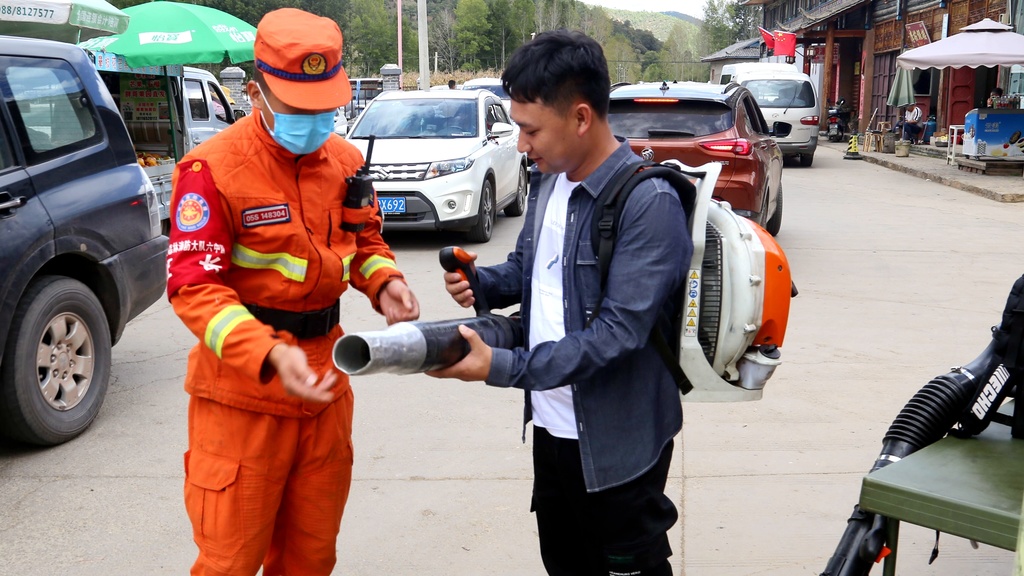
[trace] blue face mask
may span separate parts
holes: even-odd
[[[335,112],[331,111],[318,114],[293,114],[275,113],[270,107],[260,87],[262,99],[267,109],[272,114],[274,121],[274,128],[272,132],[268,131],[277,143],[294,154],[302,155],[312,153],[321,147],[327,140],[333,131]],[[265,127],[268,125],[260,112]]]

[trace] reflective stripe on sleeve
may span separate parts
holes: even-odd
[[[392,259],[377,255],[373,255],[366,260],[360,268],[359,271],[362,276],[366,278],[370,278],[377,271],[384,268],[390,268],[397,271],[397,265]]]
[[[304,281],[307,270],[307,260],[296,257],[286,253],[276,253],[264,254],[245,247],[236,243],[232,250],[231,260],[234,265],[251,269],[263,269],[276,270],[289,279],[299,282]]]
[[[343,258],[344,270],[342,280],[344,282],[348,282],[350,279],[350,269],[351,263],[355,256],[354,253],[350,255]]]
[[[226,307],[213,317],[207,325],[204,342],[220,359],[222,356],[222,350],[225,339],[238,324],[246,320],[255,319],[253,315],[242,305],[232,305]]]

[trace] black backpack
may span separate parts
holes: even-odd
[[[669,182],[679,196],[686,218],[691,221],[696,200],[697,188],[686,175],[672,164],[660,164],[649,161],[641,161],[626,165],[617,173],[597,197],[595,212],[592,221],[591,238],[597,259],[603,296],[622,212],[628,198],[637,185],[650,178],[661,178]],[[655,325],[649,337],[683,395],[694,389],[679,364],[679,346],[678,338],[682,325],[682,309],[671,319],[673,339],[671,345]],[[600,313],[600,301],[591,317],[591,321]]]

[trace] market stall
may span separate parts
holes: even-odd
[[[186,148],[181,89],[179,80],[183,73],[182,65],[153,66],[134,68],[129,66],[123,56],[101,52],[91,53],[96,68],[118,106],[129,132],[140,164],[149,176],[158,194],[169,196],[171,189],[171,180],[176,160],[182,156]]]
[[[1019,94],[1008,94],[996,100],[991,108],[976,108],[966,114],[963,126],[950,126],[963,131],[963,153],[966,158],[956,160],[959,167],[986,173],[1024,174],[1024,143],[1021,136],[1024,132],[1024,110],[1020,109],[1021,98]],[[963,27],[959,33],[904,53],[897,57],[898,67],[909,70],[916,68],[945,68],[1010,66],[1024,64],[1024,35],[1015,33],[1012,27],[986,18],[979,22]],[[948,145],[955,146],[955,140]]]
[[[123,9],[130,19],[125,32],[80,42],[79,46],[92,55],[96,66],[118,104],[133,141],[140,163],[151,177],[161,202],[161,218],[167,220],[174,163],[201,141],[233,122],[233,117],[215,77],[205,71],[183,66],[190,64],[252,61],[255,27],[225,12],[204,6],[169,1],[153,1]]]

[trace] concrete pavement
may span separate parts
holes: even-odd
[[[1000,202],[1024,202],[1024,178],[1017,176],[996,176],[962,171],[954,164],[948,164],[945,157],[946,149],[927,145],[916,145],[911,148],[910,157],[898,157],[893,153],[865,152],[861,146],[859,152],[864,161],[875,164],[913,176],[935,182]],[[823,136],[819,138],[819,146],[846,152],[848,148],[847,142],[833,143]],[[963,157],[960,153],[960,146],[956,146],[957,155]]]

